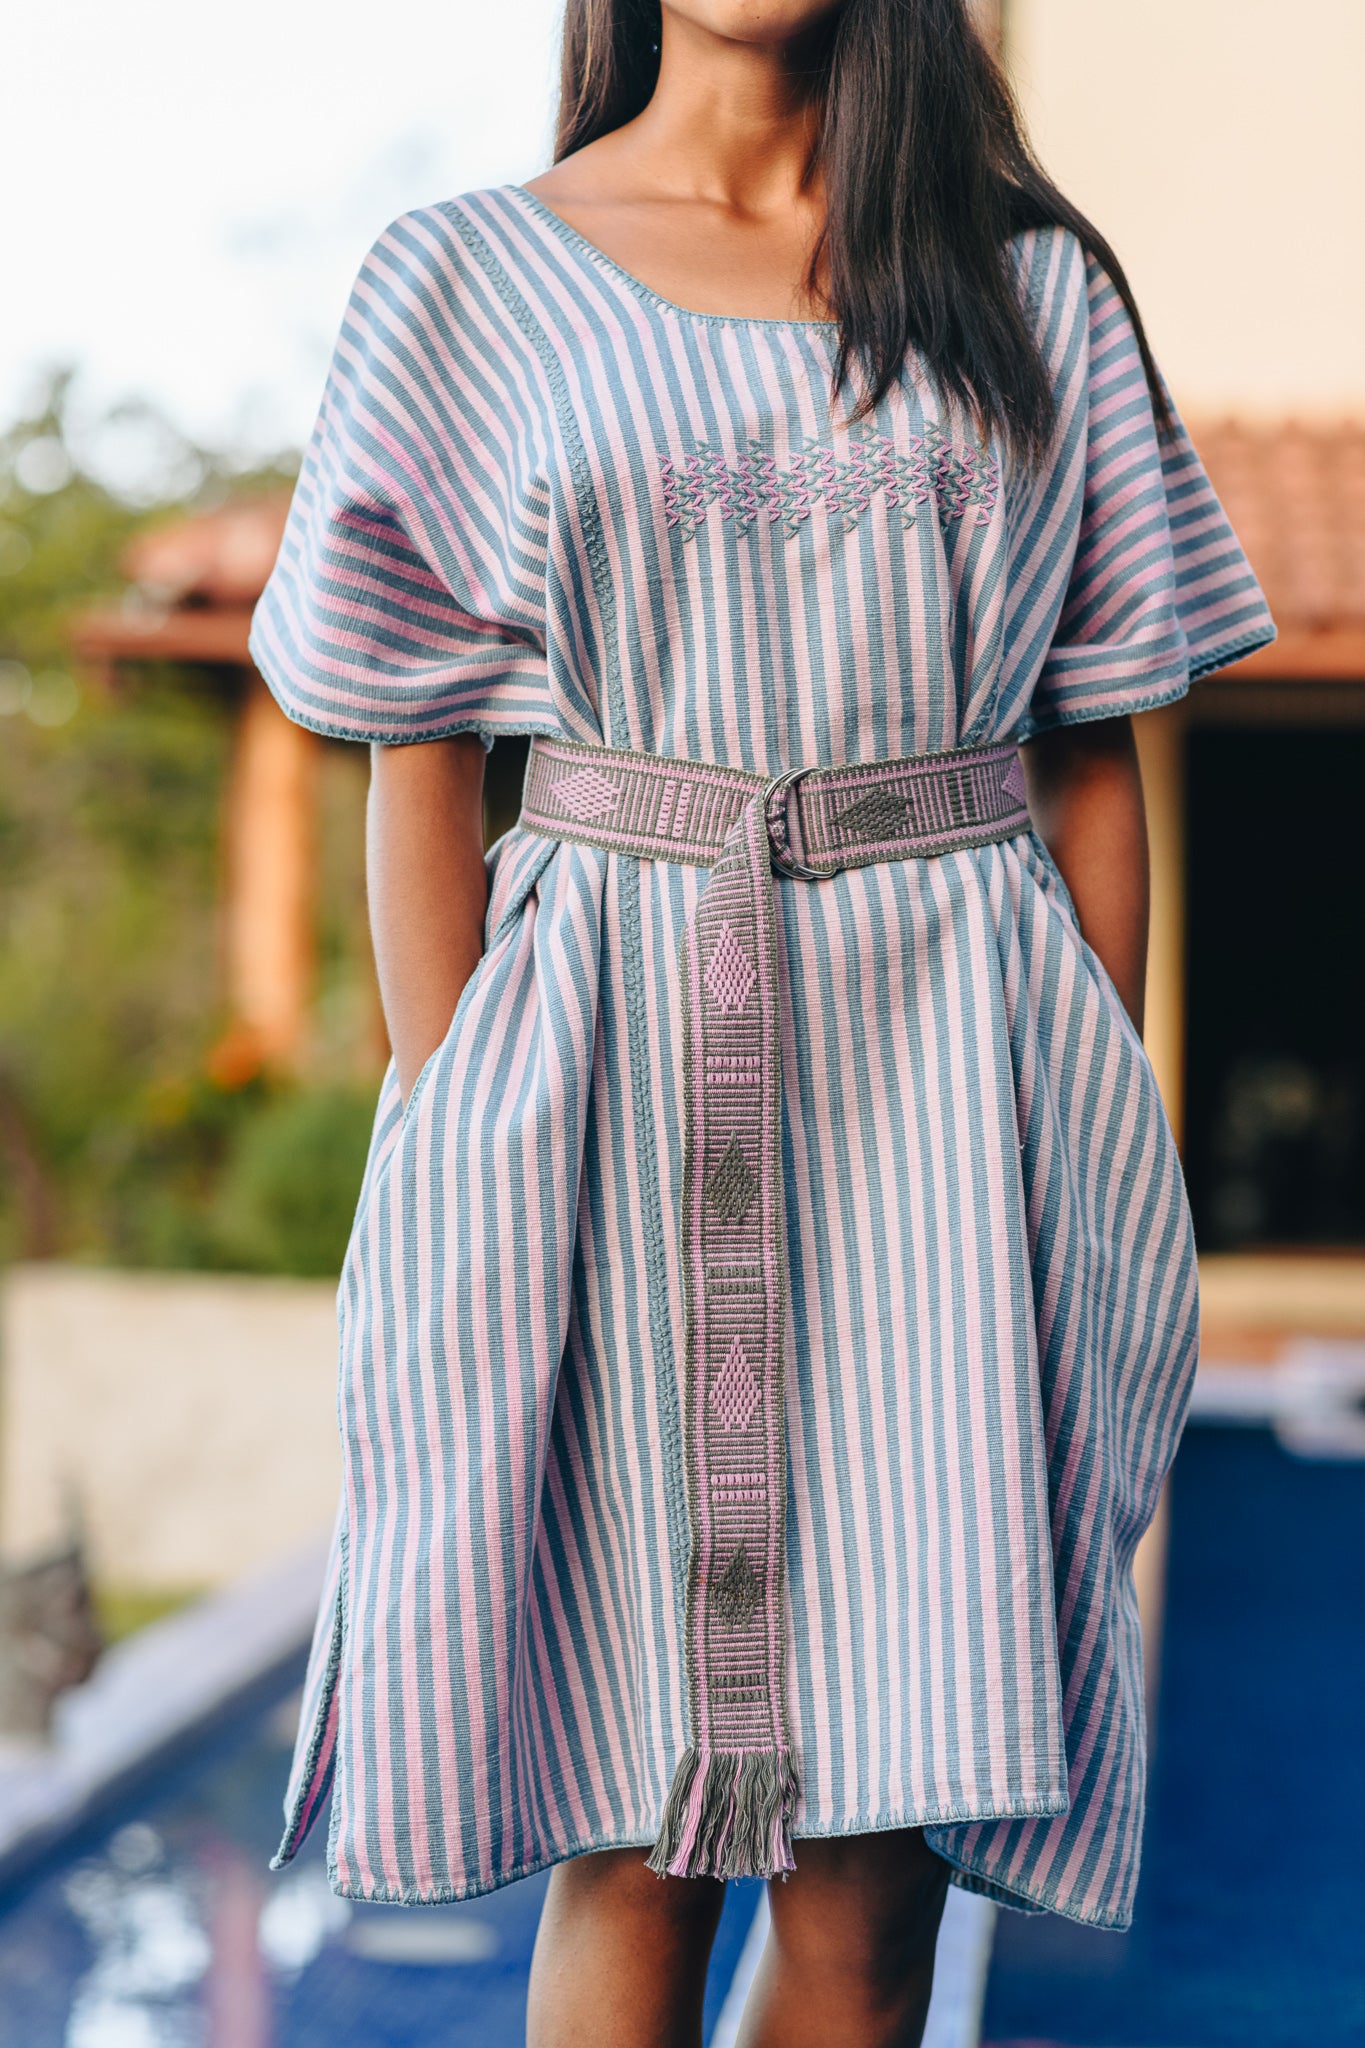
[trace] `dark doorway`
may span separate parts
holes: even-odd
[[[486,843],[490,844],[516,822],[521,807],[522,789],[529,748],[529,736],[512,735],[497,739],[485,764],[484,830]]]
[[[1189,733],[1187,763],[1187,1031],[1186,1166],[1197,1235],[1205,1251],[1281,1246],[1358,1246],[1365,1243],[1365,730],[1359,725],[1276,726],[1197,726]]]

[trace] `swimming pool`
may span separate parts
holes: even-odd
[[[1005,1912],[998,1918],[982,2033],[988,2048],[1318,2048],[1359,2048],[1365,2041],[1365,1739],[1365,1460],[1293,1456],[1267,1428],[1199,1425],[1188,1428],[1174,1467],[1160,1690],[1141,1879],[1132,1931],[1117,1935]]]
[[[435,2040],[455,2048],[511,2048],[523,2037],[526,1976],[546,1879],[543,1874],[467,1904],[418,1910],[347,1903],[330,1892],[324,1870],[324,1830],[319,1830],[286,1872],[268,1873],[296,1713],[292,1689],[200,1743],[191,1759],[169,1769],[0,1898],[0,2048],[370,2048],[409,2048]],[[708,2030],[714,2023],[756,1904],[757,1884],[730,1888],[709,1981]]]
[[[1361,1710],[1365,1689],[1365,1463],[1291,1457],[1267,1430],[1196,1425],[1187,1431],[1174,1474],[1162,1681],[1142,1882],[1133,1932],[1119,1937],[1006,1913],[997,1916],[983,2040],[999,2048],[1356,2048],[1365,2038],[1365,1879],[1358,1848],[1365,1797]],[[294,1724],[297,1669],[264,1685],[175,1766],[164,1766],[0,1896],[0,2048],[427,2048],[517,2048],[523,2037],[526,1974],[546,1879],[540,1876],[463,1905],[415,1910],[347,1904],[327,1888],[321,1829],[285,1873],[268,1873]],[[707,2035],[714,2029],[762,1892],[753,1884],[730,1887],[708,1986]]]

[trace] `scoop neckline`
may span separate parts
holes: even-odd
[[[511,182],[502,188],[519,198],[564,242],[580,251],[643,300],[676,317],[709,325],[817,332],[827,335],[838,332],[839,322],[831,320],[800,319],[704,312],[684,306],[664,296],[637,278],[524,185]]]

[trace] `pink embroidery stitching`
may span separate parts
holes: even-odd
[[[660,455],[665,522],[690,541],[713,506],[741,534],[764,521],[781,523],[788,538],[796,535],[818,505],[845,531],[851,531],[880,493],[906,529],[914,525],[921,507],[933,500],[942,519],[987,525],[998,501],[1000,478],[995,452],[952,442],[931,424],[902,447],[888,437],[873,434],[850,439],[846,456],[811,436],[783,466],[755,439],[733,465],[708,443],[700,443],[680,461]]]

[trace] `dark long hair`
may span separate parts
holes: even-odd
[[[841,330],[832,397],[859,371],[864,389],[853,417],[864,417],[895,382],[911,347],[943,394],[967,407],[983,432],[999,431],[1027,460],[1039,459],[1053,428],[1053,391],[1008,261],[1006,241],[1020,230],[1054,223],[1070,229],[1108,272],[1134,324],[1160,429],[1170,431],[1169,408],[1127,279],[1108,242],[1049,180],[1031,151],[1010,86],[973,23],[966,0],[848,0],[810,36],[810,80],[819,113],[816,153],[824,179],[828,212],[805,282],[814,294],[822,258],[828,267],[828,298]],[[640,114],[652,95],[659,71],[660,0],[566,0],[556,162]]]

